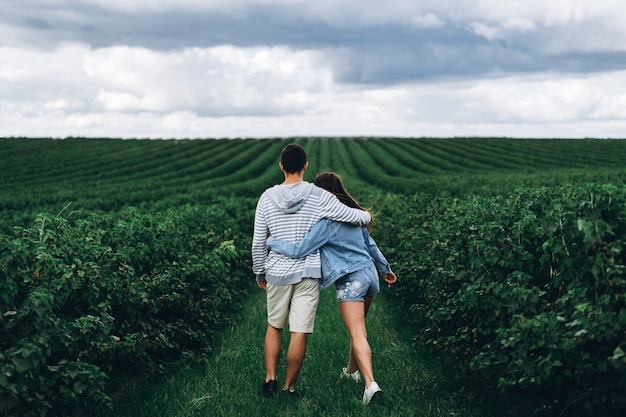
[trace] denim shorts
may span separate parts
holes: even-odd
[[[336,294],[338,302],[360,301],[364,301],[366,296],[372,297],[380,291],[379,279],[377,271],[373,264],[370,266],[346,275],[335,281]]]

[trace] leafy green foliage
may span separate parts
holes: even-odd
[[[509,394],[522,392],[544,398],[545,407],[561,411],[566,415],[617,415],[626,405],[626,395],[623,389],[626,379],[626,338],[624,330],[626,322],[626,256],[624,250],[626,235],[626,188],[609,185],[588,185],[553,188],[520,189],[501,197],[470,197],[459,199],[442,196],[427,202],[423,201],[404,202],[405,213],[393,212],[402,222],[379,231],[379,235],[390,247],[395,245],[396,273],[402,278],[398,293],[412,313],[413,319],[423,330],[417,339],[437,351],[463,374],[478,375]]]
[[[232,319],[249,274],[248,250],[255,201],[264,189],[283,180],[277,166],[279,151],[288,141],[302,143],[309,153],[310,165],[305,177],[310,182],[319,170],[336,170],[359,201],[374,211],[378,226],[373,233],[400,277],[399,294],[422,342],[441,354],[464,375],[477,375],[508,394],[521,393],[543,397],[547,410],[574,414],[610,413],[624,405],[626,354],[624,292],[624,191],[626,140],[550,140],[483,138],[344,138],[197,140],[32,139],[0,138],[3,168],[0,180],[0,409],[2,413],[30,415],[79,415],[95,404],[107,404],[106,378],[121,369],[150,371],[178,358],[209,353],[214,332]]]
[[[0,290],[2,306],[0,325],[0,412],[4,415],[38,416],[53,415],[89,415],[91,408],[111,405],[106,390],[107,375],[116,369],[136,369],[140,372],[158,370],[162,363],[209,353],[215,332],[229,323],[249,285],[249,231],[239,226],[252,224],[253,206],[243,207],[240,200],[212,207],[186,206],[159,214],[142,214],[133,208],[116,215],[90,215],[71,221],[65,218],[40,215],[32,227],[15,230],[14,236],[0,235]]]

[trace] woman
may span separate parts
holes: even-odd
[[[298,243],[284,241],[270,237],[267,241],[268,249],[290,257],[299,258],[319,249],[322,263],[322,278],[319,285],[322,289],[334,283],[342,317],[350,335],[350,355],[347,367],[343,369],[342,376],[358,381],[363,377],[365,384],[363,403],[367,404],[382,391],[374,379],[372,364],[372,356],[366,333],[365,319],[374,295],[380,291],[377,267],[390,287],[397,279],[390,266],[365,227],[327,220],[321,220],[313,226],[304,239]],[[325,189],[336,195],[341,202],[351,207],[363,209],[346,190],[339,176],[331,172],[319,174],[315,179],[315,185]]]

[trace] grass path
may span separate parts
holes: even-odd
[[[375,299],[367,319],[368,337],[372,348],[375,376],[384,393],[381,401],[366,407],[361,404],[363,385],[340,379],[339,374],[346,361],[349,339],[338,310],[332,288],[323,290],[317,316],[315,333],[309,337],[306,358],[296,387],[303,392],[303,398],[296,400],[281,397],[266,399],[257,394],[264,375],[263,358],[263,340],[266,326],[265,292],[253,289],[236,324],[223,334],[212,357],[203,362],[185,366],[161,377],[143,381],[118,400],[113,416],[119,417],[196,416],[297,416],[424,416],[441,417],[445,416],[484,417],[500,415],[479,402],[461,398],[451,390],[444,376],[446,372],[437,362],[413,349],[410,336],[398,322],[403,319],[391,306],[392,296],[379,295]],[[284,374],[284,353],[279,370],[279,385]]]

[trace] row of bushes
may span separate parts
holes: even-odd
[[[187,206],[157,214],[142,214],[131,208],[117,214],[100,215],[72,213],[68,217],[40,215],[32,227],[16,229],[12,236],[0,235],[0,414],[12,416],[64,416],[93,414],[93,409],[105,409],[112,404],[105,384],[112,373],[122,370],[155,371],[164,363],[210,353],[214,333],[230,322],[251,282],[249,271],[249,230],[241,231],[241,225],[252,225],[253,206],[248,210],[240,198],[210,207]]]
[[[386,248],[401,279],[396,291],[420,330],[416,340],[438,352],[463,375],[480,378],[508,395],[521,394],[540,400],[544,410],[562,415],[620,415],[626,408],[626,253],[626,188],[609,185],[591,185],[553,188],[521,189],[500,197],[470,197],[459,199],[443,196],[432,199],[416,196],[409,201],[395,201],[387,207],[376,236]]]

